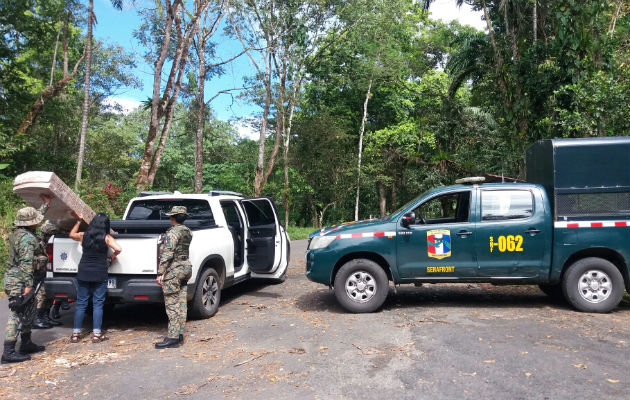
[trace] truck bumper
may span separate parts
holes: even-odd
[[[110,276],[110,278],[116,278],[116,288],[109,288],[107,292],[107,297],[109,301],[116,303],[164,303],[162,288],[155,282],[154,278],[138,277]],[[76,299],[78,286],[76,278],[72,277],[54,277],[47,278],[45,282],[47,295],[54,298],[59,298]],[[194,284],[188,283],[188,300],[191,300],[194,292]]]
[[[332,271],[337,260],[335,256],[330,252],[326,251],[326,249],[320,249],[316,250],[308,250],[306,253],[306,277],[312,281],[330,286],[332,283],[331,281]]]

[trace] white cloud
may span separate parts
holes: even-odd
[[[449,22],[455,20],[464,25],[469,25],[481,30],[486,30],[486,22],[482,19],[483,13],[480,11],[473,11],[471,6],[467,4],[463,4],[461,7],[456,7],[456,0],[435,0],[430,7],[431,17],[436,20],[440,19],[445,22]]]
[[[111,111],[115,113],[128,114],[140,107],[141,104],[142,103],[136,100],[119,97],[109,97],[103,100],[103,105]]]
[[[233,125],[236,129],[240,137],[244,139],[258,140],[259,136],[259,131],[254,125],[253,127],[255,121],[249,120],[238,120],[233,123]]]

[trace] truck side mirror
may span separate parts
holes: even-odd
[[[413,212],[407,212],[402,218],[401,223],[403,227],[407,228],[411,225],[415,224],[416,220],[415,213]]]

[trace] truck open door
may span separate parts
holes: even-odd
[[[281,264],[284,247],[287,245],[283,237],[275,207],[270,199],[266,198],[255,198],[241,201],[248,223],[248,229],[246,243],[246,258],[251,272],[258,274],[266,274],[273,275],[278,269]]]

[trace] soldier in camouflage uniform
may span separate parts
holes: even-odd
[[[32,207],[27,207],[20,209],[14,222],[15,227],[9,236],[9,255],[4,280],[5,291],[10,301],[21,295],[27,295],[34,287],[34,273],[37,268],[38,258],[45,254],[42,250],[35,232],[37,226],[41,223],[48,208],[50,201],[49,197],[41,196],[44,203],[38,211]],[[20,319],[18,313],[10,309],[5,335],[4,350],[1,359],[1,363],[8,363],[25,361],[31,359],[28,354],[43,351],[46,347],[37,345],[31,341],[31,326],[33,321],[23,321],[21,328],[21,344],[18,353],[15,349],[18,331],[20,330]]]
[[[183,225],[187,215],[186,207],[176,206],[166,215],[170,217],[172,227],[166,232],[164,242],[161,248],[157,282],[163,289],[166,311],[169,320],[168,325],[168,335],[162,342],[154,344],[156,348],[179,347],[183,342],[183,335],[187,312],[187,282],[192,274],[192,268],[189,258],[189,248],[192,238],[192,234],[189,228]]]
[[[48,256],[46,252],[47,245],[50,238],[57,233],[57,229],[55,225],[49,221],[47,219],[40,229],[40,235],[39,240],[41,248],[38,251],[44,255],[38,256],[37,269],[35,275],[35,280],[37,281],[46,279],[46,267],[48,263]],[[45,286],[42,285],[36,297],[37,305],[37,312],[33,326],[34,329],[47,329],[61,325],[61,323],[50,319],[48,315],[52,304],[52,299],[49,299],[46,294]]]

